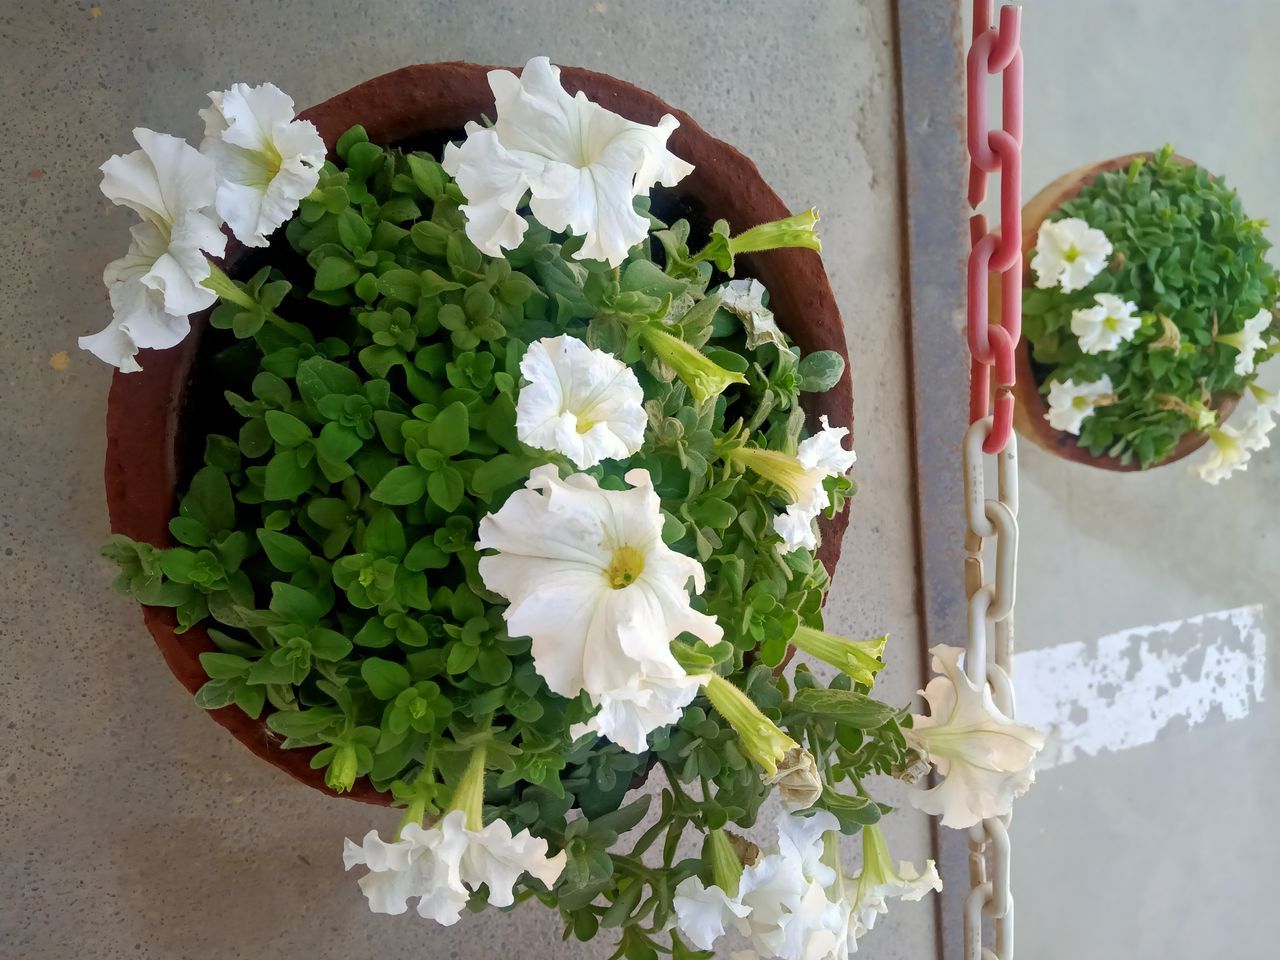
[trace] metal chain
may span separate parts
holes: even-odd
[[[1013,618],[1016,584],[1018,491],[1016,441],[1012,432],[1014,357],[1021,326],[1022,239],[1021,220],[1022,66],[1019,38],[1021,11],[1017,6],[1001,6],[998,27],[994,19],[994,0],[974,0],[973,35],[967,62],[968,146],[971,160],[967,201],[975,210],[985,199],[989,173],[1000,176],[1000,232],[990,232],[985,216],[975,213],[970,220],[971,249],[967,275],[967,339],[971,355],[970,422],[963,448],[966,528],[964,570],[968,612],[968,636],[965,659],[966,673],[975,684],[989,686],[995,705],[1012,719],[1015,709],[1011,672],[1014,637]],[[1014,948],[1014,904],[1010,889],[1009,817],[986,819],[969,830],[970,891],[964,909],[964,960],[1012,960]],[[1001,74],[1002,128],[989,130],[987,114],[987,83],[995,74]],[[989,287],[993,274],[998,274],[1001,287],[999,324],[989,321]],[[987,499],[984,481],[987,466],[994,458],[998,496]],[[988,580],[984,572],[984,550],[991,543],[995,575]],[[984,918],[990,921],[994,950],[984,946]],[[996,396],[990,395],[993,372]]]

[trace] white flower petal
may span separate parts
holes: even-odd
[[[209,93],[212,107],[199,111],[207,126],[201,149],[216,165],[218,180],[215,205],[238,239],[247,246],[266,246],[268,235],[291,217],[301,201],[316,187],[327,149],[313,124],[295,119],[293,99],[270,83],[254,87],[239,82],[226,91]]]
[[[480,250],[494,255],[524,233],[513,217],[527,190],[533,215],[550,230],[567,230],[586,239],[576,256],[621,264],[632,247],[647,237],[648,220],[635,212],[632,198],[646,194],[657,181],[671,187],[693,168],[666,150],[666,141],[679,122],[668,114],[654,127],[632,122],[588,100],[584,95],[570,96],[560,85],[559,71],[543,56],[530,59],[519,78],[507,71],[490,71],[489,81],[495,97],[496,119],[489,131],[469,126],[467,140],[445,150],[444,165],[466,197],[467,234]]]
[[[114,203],[129,207],[144,219],[164,228],[171,227],[183,214],[213,206],[216,192],[213,163],[183,140],[143,128],[135,128],[133,134],[141,149],[130,154],[113,156],[102,165],[101,191]]]
[[[966,828],[986,818],[1008,814],[1014,799],[1027,791],[1034,779],[1033,761],[1044,742],[1044,736],[1034,728],[1007,718],[994,704],[988,686],[978,689],[958,665],[963,649],[939,644],[932,649],[934,670],[942,675],[934,677],[922,692],[930,707],[929,716],[913,716],[913,728],[905,732],[910,742],[932,761],[944,779],[932,789],[912,791],[911,803],[930,815],[941,815],[943,826]]]
[[[143,368],[136,360],[137,346],[117,322],[113,321],[102,330],[95,334],[78,338],[78,346],[125,373],[138,372]]]
[[[856,451],[843,448],[842,441],[850,432],[846,427],[830,427],[827,415],[820,416],[821,431],[801,442],[797,449],[797,458],[807,470],[820,470],[829,477],[843,475],[850,470],[856,461]]]
[[[1045,418],[1053,428],[1076,435],[1080,433],[1084,420],[1093,414],[1100,399],[1111,395],[1114,389],[1108,374],[1090,383],[1076,384],[1072,379],[1051,382],[1048,397],[1048,408]]]
[[[784,512],[773,517],[773,529],[782,538],[777,548],[784,554],[797,549],[815,550],[817,546],[817,538],[813,524],[816,514],[791,503]]]
[[[1260,422],[1246,426],[1244,433],[1225,424],[1210,431],[1213,443],[1209,459],[1195,468],[1200,478],[1214,486],[1238,471],[1245,470],[1254,450],[1269,446],[1269,439],[1266,435],[1270,428]]]
[[[548,845],[544,839],[535,837],[526,829],[513,836],[508,824],[500,818],[476,831],[466,829],[464,813],[452,810],[434,828],[440,832],[442,846],[451,851],[448,861],[457,864],[457,875],[473,892],[483,885],[488,887],[488,903],[503,908],[514,903],[513,886],[526,871],[549,888],[558,880],[566,862],[566,854],[562,851],[551,857],[547,856]]]
[[[631,490],[603,490],[592,476],[577,473],[562,481],[553,465],[534,469],[524,490],[515,491],[499,511],[481,519],[477,549],[498,551],[479,560],[479,571],[487,587],[510,601],[504,613],[511,635],[531,637],[534,666],[553,691],[572,698],[585,688],[597,703],[604,694],[624,687],[641,664],[674,664],[668,645],[684,631],[715,644],[723,633],[713,619],[692,609],[687,589],[691,580],[696,593],[704,589],[705,579],[701,564],[670,549],[660,538],[663,524],[659,501],[646,470],[632,470],[625,476]]]
[[[518,439],[531,446],[556,451],[568,457],[579,469],[586,469],[606,459],[625,459],[642,448],[647,420],[643,392],[634,373],[611,354],[596,350],[574,337],[563,335],[536,341],[528,347],[519,367],[526,383],[520,390],[515,417]]]
[[[742,929],[741,921],[750,913],[750,909],[736,898],[729,897],[724,890],[717,886],[706,886],[694,875],[682,881],[676,888],[673,900],[678,932],[699,950],[711,950],[716,940],[726,932],[726,928]]]
[[[1077,218],[1066,218],[1060,220],[1043,222],[1038,233],[1035,254],[1030,265],[1037,276],[1036,287],[1043,288],[1060,286],[1065,293],[1085,288],[1106,266],[1112,253],[1112,245],[1102,231],[1091,228],[1084,220]]]
[[[631,753],[642,753],[648,749],[648,737],[653,731],[677,722],[688,705],[696,697],[706,677],[671,672],[668,665],[653,665],[647,673],[644,669],[629,678],[625,685],[605,692],[599,698],[597,712],[586,722],[572,726],[570,732],[573,739],[591,731],[604,737]]]
[[[1096,306],[1072,312],[1070,324],[1072,333],[1078,338],[1081,349],[1084,353],[1093,355],[1114,350],[1123,342],[1131,341],[1141,325],[1141,318],[1136,315],[1137,304],[1108,293],[1100,293],[1094,296]]]
[[[803,876],[808,880],[817,882],[826,888],[836,880],[836,871],[820,860],[824,852],[823,835],[829,831],[839,831],[839,821],[828,811],[818,811],[809,816],[785,814],[777,818],[777,843],[779,854],[795,863]]]

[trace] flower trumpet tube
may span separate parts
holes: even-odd
[[[783,248],[801,248],[821,252],[821,242],[815,228],[821,216],[816,208],[810,208],[804,212],[751,228],[728,239],[729,251],[734,255]]]
[[[696,348],[677,337],[650,324],[641,332],[641,339],[645,346],[684,383],[699,403],[704,403],[715,398],[731,385],[747,383],[743,374],[725,369],[712,361]]]
[[[714,883],[730,897],[737,897],[740,889],[743,867],[729,838],[723,829],[714,829],[708,833],[703,845],[702,856],[703,860],[709,867]]]
[[[876,675],[884,666],[882,658],[888,635],[865,641],[853,641],[802,625],[800,625],[791,639],[791,644],[798,649],[837,668],[855,681],[868,687],[873,687]]]
[[[827,496],[822,484],[827,474],[823,470],[809,469],[796,457],[782,452],[746,445],[728,450],[724,455],[727,461],[737,466],[748,469],[777,486],[785,493],[786,499],[807,512],[817,513],[827,505]]]

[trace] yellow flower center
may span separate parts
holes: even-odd
[[[1072,263],[1080,257],[1081,252],[1077,246],[1071,243],[1063,254],[1063,261],[1069,264]]]
[[[1111,332],[1116,332],[1118,327],[1119,318],[1110,316],[1107,316],[1103,322],[1104,327]]]
[[[640,551],[632,547],[625,546],[614,549],[607,572],[607,576],[610,586],[614,589],[621,589],[631,585],[642,573],[644,569],[644,556]]]
[[[577,420],[576,430],[578,434],[583,435],[587,433],[596,425],[594,421],[578,415]]]

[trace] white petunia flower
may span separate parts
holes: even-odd
[[[1234,363],[1234,372],[1240,376],[1249,376],[1255,371],[1257,352],[1267,347],[1266,339],[1263,335],[1269,328],[1273,319],[1270,311],[1264,308],[1252,317],[1245,320],[1241,330],[1230,334],[1219,334],[1215,339],[1236,349],[1237,353]]]
[[[216,209],[241,243],[255,248],[268,245],[268,235],[291,217],[301,201],[316,187],[326,154],[324,143],[312,122],[295,119],[294,100],[270,82],[254,87],[236,82],[229,90],[208,93],[213,106],[198,111],[206,126],[200,150],[215,163],[217,174]]]
[[[209,307],[217,296],[201,283],[211,274],[206,254],[222,255],[226,240],[210,210],[214,201],[215,183],[212,163],[180,139],[138,127],[133,133],[141,149],[126,155],[116,155],[102,165],[102,191],[112,202],[131,208],[144,220],[131,229],[131,243],[127,255],[107,265],[103,277],[113,309],[113,321],[100,333],[79,339],[80,346],[127,373],[141,369],[134,357],[140,348],[167,349],[182,340],[189,331],[188,315]]]
[[[633,371],[612,355],[592,348],[570,335],[539,339],[528,347],[519,367],[526,382],[520,391],[516,409],[516,427],[519,440],[531,446],[564,454],[580,469],[587,469],[606,459],[624,459],[637,452],[643,444],[647,416],[643,406],[645,396]]]
[[[1241,433],[1240,442],[1248,449],[1253,452],[1268,448],[1270,444],[1269,436],[1275,425],[1271,408],[1260,406],[1255,409],[1246,423]]]
[[[859,936],[872,929],[878,916],[888,912],[886,900],[893,897],[907,901],[918,901],[931,892],[941,892],[943,885],[933,860],[926,860],[923,872],[907,861],[901,861],[895,871],[882,833],[877,826],[869,826],[862,829],[863,865],[856,879],[855,913],[857,925],[854,935]]]
[[[799,443],[796,457],[807,470],[819,470],[828,476],[845,475],[852,467],[857,459],[855,450],[843,448],[842,441],[849,433],[848,427],[831,427],[827,416],[820,416],[821,431]]]
[[[631,753],[642,753],[648,749],[648,734],[677,722],[685,709],[697,695],[706,677],[701,675],[688,676],[677,667],[678,673],[672,673],[668,664],[640,665],[624,686],[605,691],[594,699],[599,709],[588,721],[571,726],[570,735],[575,739],[589,732],[605,737]]]
[[[440,831],[442,853],[439,854],[467,887],[476,892],[482,885],[488,886],[488,904],[506,908],[514,903],[513,889],[516,882],[526,872],[550,888],[555,884],[564,868],[567,859],[564,850],[552,856],[547,855],[548,845],[545,839],[535,837],[526,829],[513,836],[509,825],[500,818],[478,829],[469,829],[466,824],[466,814],[458,809],[445,814],[435,829]]]
[[[772,311],[763,304],[763,297],[768,291],[760,281],[755,279],[741,279],[730,281],[719,288],[722,306],[734,314],[742,321],[746,334],[746,346],[754,351],[767,342],[785,348],[785,339],[775,320]]]
[[[689,876],[676,887],[673,900],[677,929],[698,950],[710,950],[717,939],[725,933],[727,928],[742,930],[742,922],[751,911],[738,897],[731,897],[717,885],[705,886],[697,876]]]
[[[1123,342],[1130,341],[1141,325],[1141,318],[1135,315],[1137,304],[1108,293],[1095,294],[1096,306],[1073,311],[1070,324],[1072,333],[1077,337],[1082,351],[1091,355],[1113,351]]]
[[[1237,471],[1245,470],[1253,452],[1258,447],[1249,445],[1261,443],[1265,446],[1269,442],[1266,433],[1247,435],[1227,425],[1212,427],[1208,430],[1214,446],[1209,459],[1195,468],[1200,478],[1213,485],[1229,477]]]
[[[571,97],[561,86],[559,70],[544,56],[529,60],[520,77],[506,70],[491,71],[487,77],[495,97],[496,120],[489,129],[470,122],[462,145],[446,145],[442,163],[469,201],[462,208],[467,218],[466,234],[479,249],[493,257],[519,244],[527,225],[516,211],[527,191],[533,216],[547,228],[586,237],[575,257],[621,265],[631,248],[648,236],[648,220],[634,210],[633,198],[647,195],[656,182],[671,187],[693,170],[692,166],[669,152],[665,144],[679,122],[667,114],[654,126],[632,122],[594,103],[581,93]]]
[[[485,585],[510,601],[503,613],[511,635],[531,637],[534,666],[553,692],[572,698],[585,689],[594,700],[625,688],[640,665],[662,665],[670,676],[682,672],[670,651],[670,643],[686,631],[713,645],[724,633],[714,618],[692,609],[687,584],[698,594],[706,587],[702,564],[669,548],[662,540],[663,515],[648,472],[639,468],[625,474],[628,490],[603,490],[592,476],[577,473],[562,481],[553,465],[534,468],[524,490],[514,492],[499,511],[481,519],[477,549],[497,551],[479,560],[479,571]]]
[[[1041,225],[1031,266],[1037,277],[1036,286],[1043,289],[1058,286],[1067,293],[1083,289],[1105,268],[1112,253],[1112,245],[1103,232],[1091,227],[1083,220],[1076,217],[1052,221],[1045,220]]]
[[[929,716],[913,716],[913,727],[903,731],[910,745],[932,762],[944,779],[932,789],[912,791],[911,804],[930,815],[941,815],[944,827],[967,828],[986,818],[1008,814],[1013,800],[1027,791],[1034,780],[1033,760],[1045,741],[1042,732],[1010,719],[997,708],[986,683],[979,689],[958,666],[963,649],[939,644],[931,649],[934,671],[942,675],[934,677],[922,692],[930,708]]]
[[[1113,394],[1113,386],[1109,375],[1103,375],[1099,380],[1087,383],[1076,384],[1073,379],[1051,382],[1048,397],[1049,409],[1044,417],[1053,428],[1079,436],[1084,420],[1094,413],[1099,401]]]
[[[419,898],[418,913],[445,925],[456,922],[469,896],[449,864],[461,854],[459,842],[453,841],[454,849],[448,849],[438,828],[425,829],[417,823],[408,823],[401,829],[400,839],[389,843],[381,840],[376,831],[370,831],[359,846],[347,839],[344,845],[344,866],[348,871],[357,865],[366,865],[370,871],[357,881],[373,913],[400,915],[407,911],[408,899]]]
[[[844,927],[839,898],[832,900],[827,889],[840,878],[838,872],[820,859],[824,848],[824,835],[838,828],[837,820],[825,810],[807,818],[783,815],[778,818],[778,843],[774,851],[743,871],[740,899],[750,910],[743,925],[757,953],[792,960],[816,960],[829,956],[838,946]]]
[[[820,419],[821,431],[799,443],[795,458],[776,451],[744,447],[730,453],[731,457],[777,485],[786,492],[790,502],[784,512],[774,517],[772,526],[781,539],[778,548],[783,554],[797,549],[814,549],[818,543],[812,521],[831,504],[824,483],[827,478],[846,474],[856,461],[856,452],[843,448],[842,441],[849,432],[847,428],[830,426],[828,419],[824,414]]]

